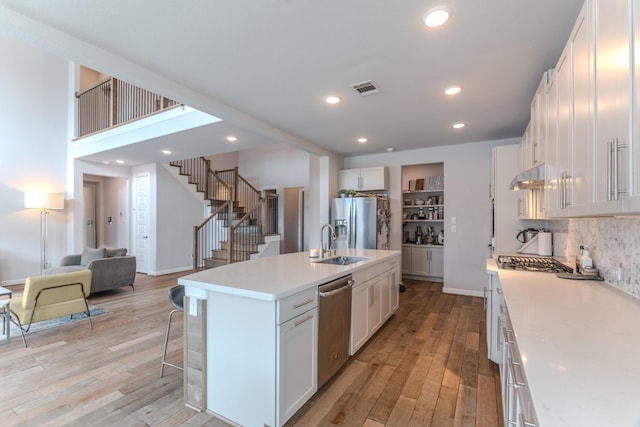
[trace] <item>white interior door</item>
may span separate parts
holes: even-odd
[[[83,186],[84,226],[84,248],[97,248],[96,213],[96,191],[95,184],[89,184],[85,183]]]
[[[133,223],[134,233],[135,253],[137,265],[137,272],[148,274],[149,268],[149,238],[150,222],[149,218],[150,204],[150,178],[149,174],[135,175],[134,182],[134,208]]]

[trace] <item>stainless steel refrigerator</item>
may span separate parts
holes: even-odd
[[[331,224],[334,226],[337,238],[331,247],[338,248],[381,249],[389,249],[389,203],[387,199],[376,197],[349,197],[333,199],[331,207]]]

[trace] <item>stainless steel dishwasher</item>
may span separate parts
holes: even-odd
[[[318,321],[318,369],[317,380],[319,389],[325,383],[342,367],[349,357],[352,287],[353,283],[352,276],[350,275],[319,286]]]

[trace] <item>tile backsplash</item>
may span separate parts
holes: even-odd
[[[621,217],[619,218],[590,218],[548,221],[549,227],[553,233],[553,240],[554,255],[567,261],[573,262],[581,244],[588,247],[595,267],[609,284],[615,286],[628,293],[640,298],[640,217]]]

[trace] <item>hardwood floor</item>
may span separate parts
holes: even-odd
[[[137,275],[135,292],[125,288],[90,297],[90,302],[108,310],[111,314],[93,319],[92,332],[85,321],[27,335],[29,347],[25,349],[19,337],[13,337],[9,344],[0,345],[0,423],[4,426],[116,425],[121,426],[228,426],[210,414],[197,412],[184,406],[182,398],[182,373],[171,367],[165,368],[165,378],[158,378],[167,317],[171,307],[167,299],[167,290],[175,285],[180,274],[157,277]],[[442,294],[440,283],[405,281],[407,291],[401,294],[399,310],[375,336],[288,422],[286,426],[484,426],[498,426],[497,370],[486,358],[484,315],[481,298]],[[181,364],[182,336],[182,315],[175,317],[169,347],[169,360]]]

